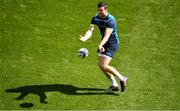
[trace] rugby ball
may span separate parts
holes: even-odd
[[[87,49],[85,48],[80,48],[78,51],[78,56],[82,58],[83,58],[87,57],[89,53]]]

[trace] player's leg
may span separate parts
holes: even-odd
[[[111,59],[111,58],[107,60],[109,60],[108,62],[105,58],[107,57],[99,56],[99,67],[105,75],[108,79],[109,77],[109,79],[111,83],[111,85],[108,90],[111,91],[118,91],[119,90],[118,85],[118,84],[115,79],[113,75],[108,72],[104,70],[103,70],[101,66],[103,65],[101,64],[109,64],[109,63]]]
[[[101,70],[104,74],[110,81],[113,86],[118,86],[118,84],[115,79],[113,75],[109,73],[108,72],[101,69]]]
[[[101,64],[108,64],[109,62],[105,60],[105,57],[101,56],[99,56],[99,61],[98,65],[101,70],[102,70],[106,77],[110,79],[113,75],[102,69],[104,68],[100,67],[103,65]]]
[[[113,67],[109,65],[109,64],[112,59],[112,58],[104,54],[100,54],[99,57],[99,67],[103,72],[107,72],[105,73],[108,78],[110,78],[110,75],[108,74],[111,74],[118,77],[122,82],[124,79],[124,77]]]
[[[109,64],[112,59],[112,58],[106,55],[102,54],[100,55],[99,56],[99,66],[102,71],[105,72],[106,76],[110,78],[112,76],[108,75],[111,74],[117,77],[120,81],[121,87],[121,89],[122,93],[125,89],[127,80],[127,77],[123,77],[115,68],[109,65]]]
[[[107,66],[106,66],[105,70],[108,72],[113,74],[120,80],[121,90],[123,93],[125,90],[128,78],[127,77],[123,77],[115,68],[109,65]]]

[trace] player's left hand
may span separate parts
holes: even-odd
[[[104,52],[105,50],[105,48],[101,46],[99,46],[98,50],[99,48],[99,52]]]

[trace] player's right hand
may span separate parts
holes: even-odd
[[[80,35],[80,38],[79,38],[82,42],[86,42],[86,38],[84,36]]]

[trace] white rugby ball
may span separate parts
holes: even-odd
[[[83,58],[87,57],[89,53],[87,49],[85,48],[80,48],[78,51],[78,53],[79,57]]]

